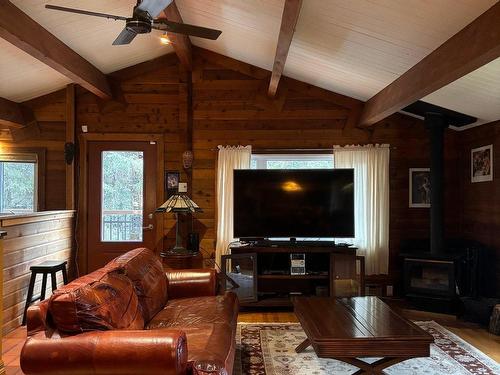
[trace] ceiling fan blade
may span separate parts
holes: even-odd
[[[130,44],[137,34],[133,31],[129,29],[125,28],[122,31],[115,40],[114,39],[113,45],[123,45]]]
[[[165,8],[173,2],[173,0],[143,0],[137,7],[137,9],[139,9],[148,13],[153,19],[157,17]]]
[[[107,18],[107,19],[122,20],[127,20],[127,18],[125,17],[119,16],[103,13],[94,12],[78,9],[64,7],[46,4],[45,8],[53,10],[57,10],[67,12],[80,14],[93,16]]]
[[[153,20],[153,28],[164,31],[182,34],[214,40],[218,38],[222,32],[222,31],[214,29],[202,27],[194,25],[179,23],[174,22],[163,19]]]

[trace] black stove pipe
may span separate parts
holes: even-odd
[[[448,122],[445,116],[439,113],[427,112],[425,115],[425,123],[426,127],[429,131],[430,137],[431,161],[430,173],[431,193],[430,224],[430,248],[431,254],[437,255],[443,252],[444,246],[444,131],[448,126]]]

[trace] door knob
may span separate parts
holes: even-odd
[[[148,230],[153,230],[154,226],[151,224],[150,224],[147,226],[141,228],[145,231]]]

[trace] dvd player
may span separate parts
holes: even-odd
[[[332,247],[336,246],[335,241],[315,240],[279,240],[257,239],[251,239],[253,240],[245,239],[240,240],[251,243],[251,245],[255,246],[266,247],[278,247],[282,246],[291,247]]]

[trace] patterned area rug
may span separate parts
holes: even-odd
[[[341,375],[354,374],[358,369],[346,363],[330,359],[318,358],[311,347],[299,354],[295,353],[294,348],[307,337],[298,323],[274,324],[244,324],[238,324],[237,347],[234,375],[312,375],[335,374]],[[431,356],[427,358],[417,358],[405,361],[388,368],[384,372],[388,374],[408,375],[425,374],[431,375],[444,374],[448,375],[483,374],[493,375],[500,374],[500,367],[498,363],[438,324],[432,321],[415,323],[434,336],[435,342],[431,347]],[[374,362],[376,358],[363,358],[368,362]]]

